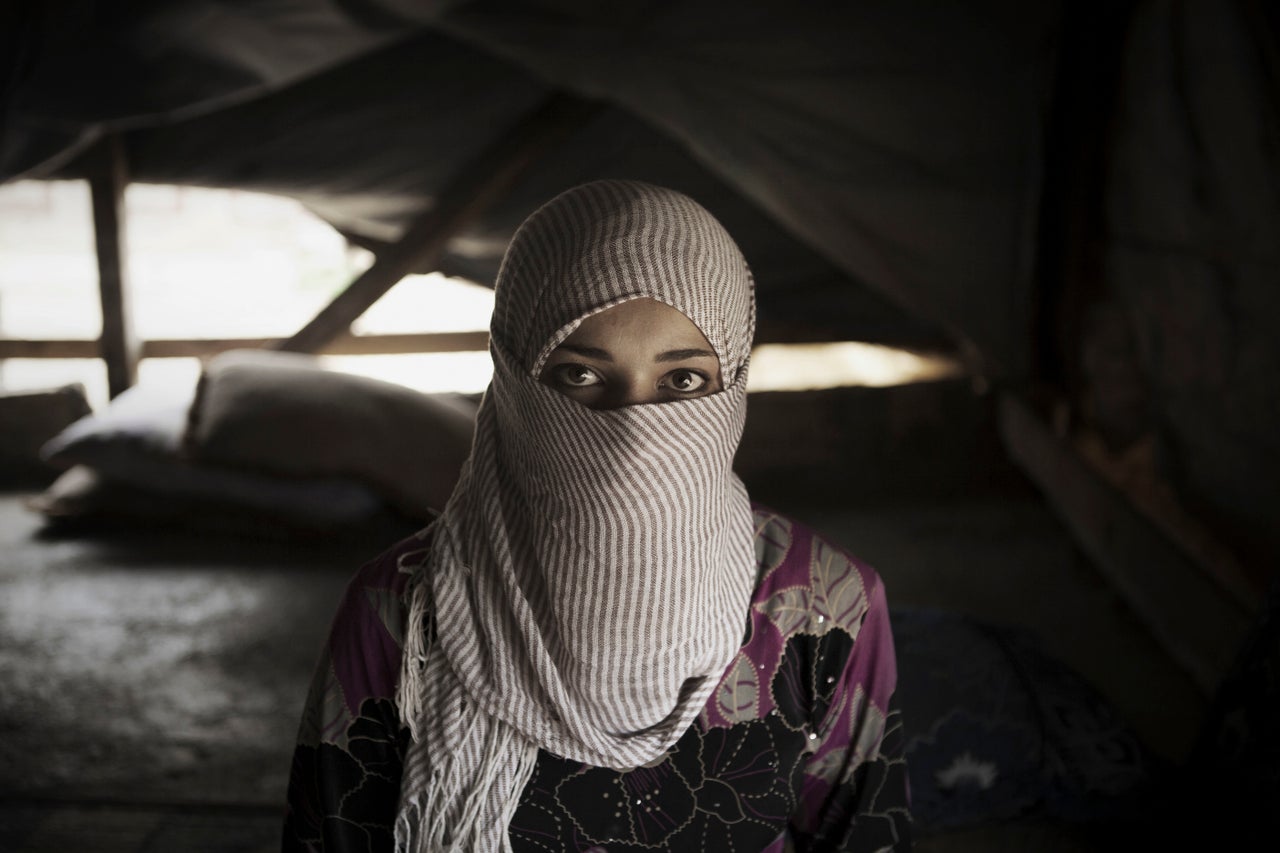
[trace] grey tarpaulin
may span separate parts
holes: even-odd
[[[995,374],[1023,369],[1040,151],[1056,4],[882,2],[847,4],[687,2],[407,3],[344,2],[224,3],[77,3],[80,14],[36,18],[28,68],[9,104],[11,126],[3,151],[4,173],[57,174],[60,156],[105,124],[136,129],[127,140],[135,178],[256,187],[299,195],[337,225],[385,240],[481,142],[504,129],[553,85],[595,96],[622,109],[557,164],[551,163],[494,226],[457,242],[454,254],[481,280],[490,279],[506,232],[547,192],[596,176],[638,177],[673,184],[717,207],[749,204],[769,240],[738,235],[746,246],[789,242],[784,286],[761,275],[762,292],[828,290],[841,278],[877,316],[893,310],[902,339],[919,327],[944,331]],[[359,57],[365,73],[308,87],[308,78]]]
[[[761,332],[791,339],[845,338],[952,347],[989,378],[1021,380],[1037,374],[1036,332],[1059,300],[1043,286],[1049,186],[1084,186],[1097,241],[1096,280],[1071,282],[1080,338],[1054,342],[1091,385],[1092,416],[1123,427],[1114,435],[1157,435],[1163,469],[1194,501],[1262,540],[1279,501],[1280,451],[1276,438],[1280,338],[1270,331],[1280,314],[1276,293],[1280,64],[1275,13],[1257,0],[1102,3],[888,0],[841,3],[704,0],[477,0],[433,3],[410,0],[76,0],[10,9],[0,37],[4,91],[0,178],[77,176],[76,155],[105,131],[122,131],[134,180],[269,190],[298,198],[359,243],[392,241],[474,153],[501,136],[555,90],[599,98],[606,106],[481,219],[450,242],[442,268],[490,284],[511,231],[535,205],[565,187],[598,177],[635,178],[680,189],[703,202],[736,236],[758,276]],[[1086,66],[1103,61],[1079,44],[1107,16],[1121,21],[1116,69],[1103,91],[1074,93],[1080,110],[1099,109],[1099,175],[1069,174],[1048,145],[1079,129],[1052,123],[1064,95],[1063,57]]]

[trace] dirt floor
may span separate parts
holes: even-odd
[[[50,536],[23,503],[24,493],[0,495],[0,749],[0,850],[22,853],[41,851],[263,851],[277,849],[283,795],[298,712],[331,612],[353,568],[384,544],[373,540],[298,543],[239,540],[233,536],[104,530],[73,536]],[[1032,626],[1053,650],[1107,694],[1154,750],[1176,758],[1186,748],[1198,722],[1201,703],[1189,681],[1173,667],[1100,578],[1086,565],[1047,510],[1032,501],[993,500],[922,507],[851,509],[784,507],[880,568],[893,606],[949,607],[1001,623]],[[924,850],[1016,849],[1031,838],[1022,827],[1021,842],[1005,833],[1012,846],[997,847],[980,832],[924,843]]]
[[[42,535],[40,517],[24,509],[21,493],[0,497],[0,708],[0,803],[0,849],[18,851],[249,851],[278,849],[281,806],[301,702],[332,610],[353,568],[378,548],[374,543],[237,541],[233,536],[100,530],[67,538]]]

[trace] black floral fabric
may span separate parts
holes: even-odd
[[[883,589],[875,573],[802,526],[767,510],[757,509],[759,578],[743,645],[698,720],[660,761],[625,772],[585,765],[542,752],[510,825],[509,840],[517,853],[630,851],[875,851],[911,849],[911,822],[901,720],[893,700],[896,666]],[[408,743],[394,703],[405,614],[400,556],[423,545],[413,537],[363,568],[347,590],[309,694],[293,762],[283,843],[285,851],[391,851],[403,757]]]

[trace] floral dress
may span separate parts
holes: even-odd
[[[510,825],[509,836],[514,851],[785,851],[870,851],[911,849],[910,819],[901,722],[893,701],[896,666],[883,586],[875,572],[798,523],[758,506],[755,511],[758,576],[743,644],[695,723],[665,755],[650,765],[622,772],[566,760],[542,751]],[[408,576],[399,567],[402,556],[423,550],[428,530],[389,549],[358,572],[343,598],[309,692],[292,765],[283,847],[288,851],[390,851],[407,733],[400,725],[394,700],[406,613],[402,595]]]

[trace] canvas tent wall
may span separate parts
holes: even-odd
[[[988,2],[945,14],[899,4],[801,9],[777,2],[739,6],[706,2],[607,4],[266,4],[170,3],[133,11],[87,3],[83,29],[62,13],[34,22],[40,34],[12,99],[3,174],[67,174],[66,158],[104,128],[124,129],[133,178],[255,187],[298,194],[353,236],[390,239],[477,147],[512,125],[556,87],[600,98],[617,108],[537,170],[539,176],[451,253],[480,280],[489,280],[503,236],[548,190],[600,172],[637,174],[688,186],[723,211],[747,210],[752,220],[741,241],[761,255],[761,286],[800,292],[848,280],[856,300],[911,306],[920,326],[946,329],[1001,372],[1025,363],[1030,223],[1034,223],[1039,149],[1051,55],[1045,48],[1052,19],[1047,8]],[[773,246],[782,246],[778,277],[767,275]]]
[[[554,96],[592,102],[556,144],[447,241],[438,266],[489,283],[510,231],[538,201],[579,180],[603,176],[635,177],[676,186],[703,200],[740,238],[759,279],[762,333],[791,339],[849,337],[955,349],[974,376],[1007,389],[1046,379],[1077,428],[1100,436],[1105,453],[1155,475],[1232,543],[1246,545],[1262,580],[1280,549],[1270,520],[1280,505],[1276,323],[1277,70],[1274,13],[1259,2],[976,3],[872,2],[837,4],[674,2],[303,0],[281,3],[176,0],[126,3],[82,2],[21,10],[12,27],[0,176],[53,178],[85,175],[92,146],[109,133],[120,141],[133,180],[249,188],[296,196],[355,241],[384,252],[433,204],[463,167]]]

